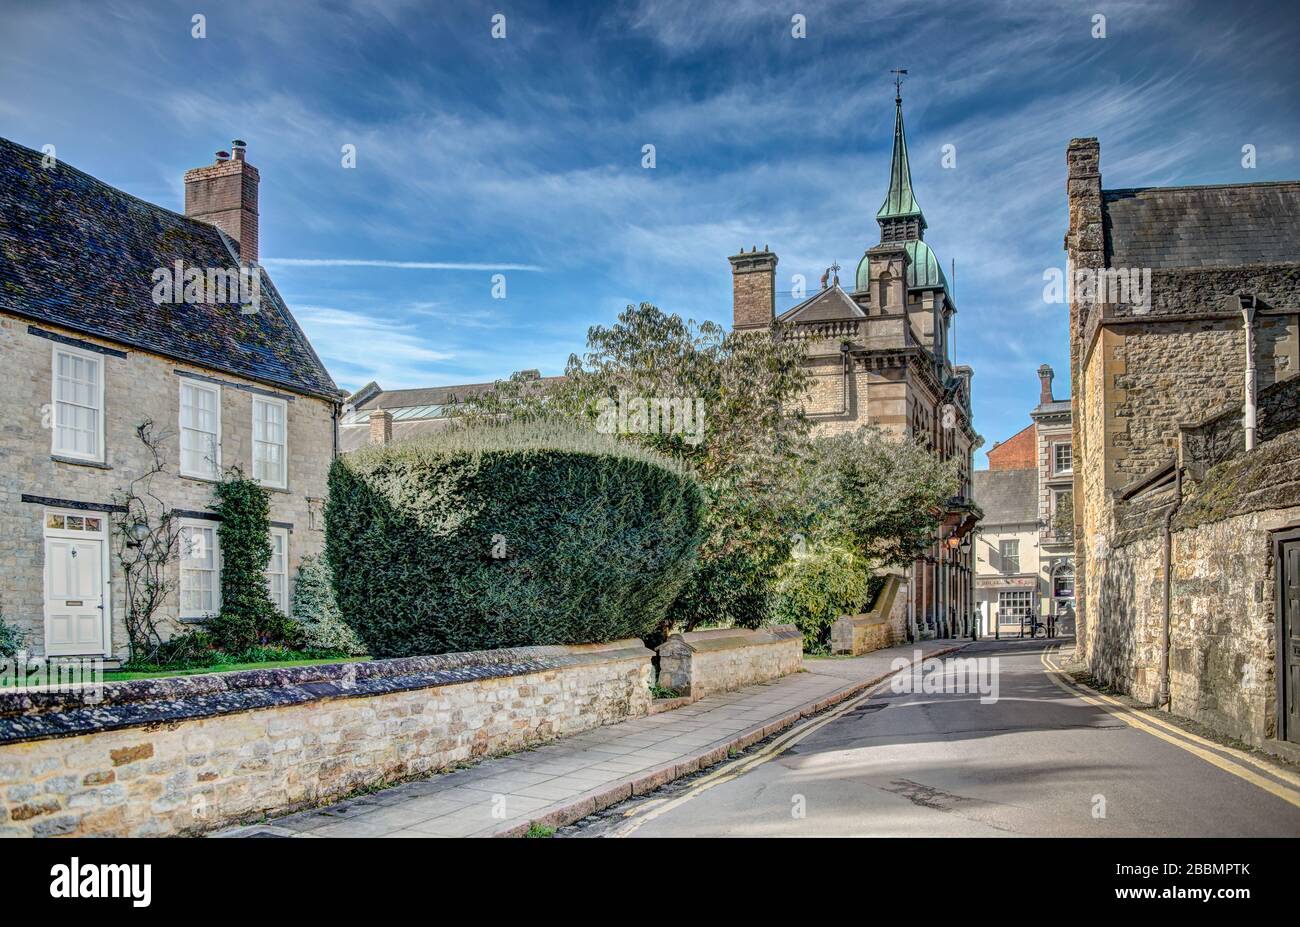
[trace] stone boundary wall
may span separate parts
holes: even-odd
[[[1238,402],[1198,424],[1181,426],[1179,438],[1179,459],[1193,479],[1201,479],[1211,467],[1245,453],[1245,438],[1242,403]],[[1257,395],[1257,442],[1263,443],[1300,427],[1300,374],[1294,374],[1259,391]]]
[[[896,638],[894,619],[895,604],[901,584],[901,578],[895,574],[888,574],[872,609],[866,613],[842,616],[831,625],[831,653],[839,655],[860,655],[891,646]]]
[[[778,625],[755,630],[734,628],[699,631],[674,634],[659,648],[659,685],[695,699],[775,679],[801,670],[803,659],[803,634],[795,625]]]
[[[861,613],[863,614],[842,616],[833,623],[831,634],[831,654],[856,656],[893,646],[893,633],[886,616],[873,613]]]
[[[1300,525],[1300,507],[1246,513],[1172,532],[1172,553],[1170,675],[1171,711],[1258,747],[1276,736],[1277,719],[1276,638],[1272,536],[1275,531]],[[1088,663],[1097,679],[1148,702],[1158,694],[1163,625],[1163,539],[1158,531],[1108,550],[1098,572],[1100,609],[1092,621],[1097,625]]]
[[[652,652],[635,638],[603,644],[535,647],[413,658],[108,683],[97,700],[90,692],[21,691],[0,693],[0,836],[146,836],[197,833],[268,813],[286,811],[342,797],[360,787],[428,773],[480,757],[508,752],[649,712]]]

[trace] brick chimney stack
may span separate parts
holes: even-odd
[[[1053,402],[1053,398],[1052,385],[1054,377],[1054,370],[1048,365],[1043,363],[1038,370],[1038,374],[1040,381],[1040,404],[1047,404]]]
[[[220,151],[214,164],[189,170],[185,175],[185,215],[217,226],[238,243],[242,263],[256,263],[258,259],[258,192],[260,179],[258,170],[246,161],[246,144],[241,139],[231,142],[232,157]]]
[[[391,413],[386,410],[380,409],[371,411],[369,417],[369,443],[373,445],[385,445],[392,442],[392,428],[393,418]]]
[[[748,252],[743,251],[729,258],[733,269],[733,328],[737,330],[754,330],[770,326],[775,317],[775,270],[778,260],[777,256],[766,247],[760,252],[755,246]]]

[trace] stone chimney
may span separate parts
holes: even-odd
[[[258,259],[258,205],[259,171],[245,160],[246,144],[241,139],[231,142],[233,157],[218,151],[215,164],[188,170],[185,175],[185,215],[217,226],[238,243],[241,261],[245,263],[256,263]]]
[[[750,252],[742,252],[729,258],[733,269],[733,330],[752,330],[770,326],[775,319],[775,270],[778,260],[777,256],[765,247],[760,253],[754,245]]]
[[[392,429],[393,417],[389,411],[382,409],[370,411],[369,418],[369,444],[374,445],[386,445],[392,441]]]
[[[1099,165],[1100,149],[1098,140],[1094,138],[1072,138],[1067,149],[1067,191],[1069,224],[1064,246],[1074,267],[1104,267],[1104,239],[1101,177]]]
[[[1048,364],[1042,364],[1038,370],[1038,374],[1040,381],[1040,404],[1047,404],[1053,402],[1053,398],[1052,385],[1054,377],[1054,371]]]

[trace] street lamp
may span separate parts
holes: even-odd
[[[132,540],[128,542],[128,546],[133,547],[139,547],[151,533],[148,524],[142,520],[136,520],[131,525],[129,529],[129,533]]]

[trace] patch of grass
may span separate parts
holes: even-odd
[[[537,823],[532,823],[524,836],[527,838],[549,838],[554,836],[556,832],[556,828],[554,827]]]
[[[365,661],[369,657],[351,657],[345,658],[332,657],[328,658],[299,659],[224,664],[179,669],[121,670],[104,671],[104,682],[213,673],[222,673],[241,670],[274,668]]]
[[[681,697],[681,694],[677,689],[662,687],[657,684],[650,686],[653,699],[673,699]]]

